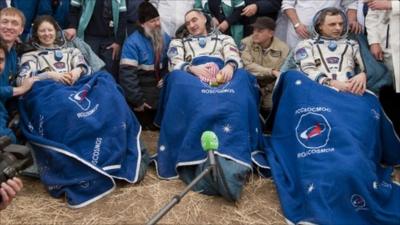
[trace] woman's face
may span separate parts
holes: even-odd
[[[37,35],[41,45],[45,47],[53,47],[55,40],[56,36],[56,32],[55,28],[50,22],[44,21],[39,26],[37,31]]]

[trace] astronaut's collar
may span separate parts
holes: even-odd
[[[37,43],[32,43],[33,46],[38,49],[43,50],[50,51],[62,49],[62,47],[57,45],[54,45],[54,47],[45,47]]]
[[[330,41],[337,41],[341,39],[343,39],[343,37],[333,38],[334,37],[329,37],[321,36],[321,35],[317,38],[320,39]]]

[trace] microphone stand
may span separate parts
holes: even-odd
[[[191,189],[195,185],[209,173],[211,172],[212,180],[218,187],[218,175],[220,175],[225,190],[229,198],[233,199],[222,170],[217,157],[215,157],[214,152],[218,147],[218,139],[215,133],[211,131],[204,131],[201,137],[201,143],[204,150],[208,152],[208,156],[209,166],[205,169],[191,182],[190,182],[180,194],[176,195],[171,199],[169,203],[159,210],[158,213],[153,216],[147,223],[147,225],[153,225],[157,223],[163,216],[177,204],[181,201],[181,200]]]
[[[168,204],[167,204],[157,212],[157,214],[152,217],[146,224],[149,225],[153,225],[155,224],[168,212],[177,204],[181,201],[181,200],[191,189],[196,184],[209,173],[212,171],[216,171],[218,169],[216,163],[215,158],[211,157],[212,158],[209,158],[210,165],[204,170],[200,173],[200,175],[195,178],[192,182],[188,184],[185,188],[180,194],[176,195],[172,198]],[[216,179],[216,172],[214,172],[214,176]],[[214,152],[210,151],[213,156],[214,156]],[[210,159],[213,158],[214,160]]]

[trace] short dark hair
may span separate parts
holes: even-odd
[[[205,24],[207,32],[212,32],[213,28],[214,28],[212,22],[212,18],[208,15],[206,14],[202,11],[198,9],[197,9],[193,8],[195,9],[190,9],[190,10],[186,12],[184,16],[185,16],[185,24],[184,24],[186,28],[186,16],[190,13],[195,12],[199,14],[200,15],[204,16],[206,19],[206,24]]]
[[[276,26],[276,24],[274,20],[272,18],[268,17],[258,17],[255,22],[255,23],[252,24],[252,27],[255,28],[264,29],[268,29],[274,31]]]
[[[315,29],[319,34],[320,32],[320,25],[322,25],[325,21],[326,16],[330,16],[343,15],[343,13],[340,9],[333,7],[327,7],[329,8],[325,8],[320,11],[319,12],[316,16],[314,24]]]

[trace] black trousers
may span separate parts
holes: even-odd
[[[379,99],[384,110],[387,115],[391,120],[398,135],[400,135],[400,93],[396,93],[393,87],[391,86],[386,86],[381,88],[379,96]]]
[[[110,36],[111,37],[101,37],[95,36],[85,35],[84,41],[91,47],[94,52],[94,53],[98,55],[100,59],[102,59],[106,65],[106,68],[105,68],[108,72],[112,74],[116,81],[118,82],[119,64],[119,57],[118,55],[118,60],[113,60],[112,57],[112,49],[107,49],[107,47],[114,43],[114,37]],[[121,48],[122,50],[122,45]]]

